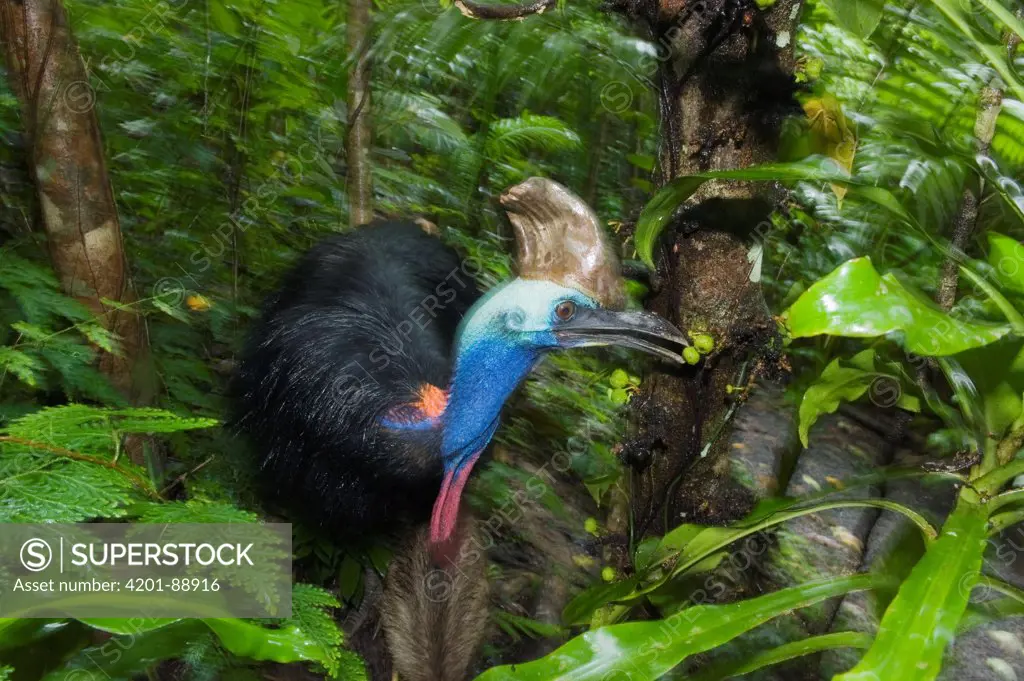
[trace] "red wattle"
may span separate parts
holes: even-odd
[[[456,470],[446,472],[433,508],[430,530],[430,541],[435,553],[447,553],[442,549],[449,545],[455,533],[462,493],[471,471],[479,455],[475,455]]]

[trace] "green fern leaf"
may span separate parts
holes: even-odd
[[[501,160],[520,158],[531,151],[561,151],[579,148],[580,142],[579,136],[557,118],[523,113],[521,117],[501,119],[492,124],[486,144],[485,156],[493,162]]]
[[[367,678],[365,668],[359,656],[342,648],[343,634],[327,609],[339,607],[339,603],[334,596],[322,589],[311,585],[299,583],[293,587],[292,598],[293,615],[287,622],[298,627],[321,649],[323,663],[329,674],[334,678],[359,680]]]
[[[0,346],[0,377],[5,372],[9,371],[20,380],[26,384],[33,387],[38,386],[40,378],[39,374],[43,369],[41,362],[36,358],[12,347]]]

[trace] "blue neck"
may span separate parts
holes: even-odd
[[[446,468],[456,468],[469,457],[480,452],[488,444],[496,429],[501,409],[508,398],[540,358],[540,350],[500,339],[486,336],[461,349],[456,358],[450,388],[448,404],[443,416],[442,455]]]

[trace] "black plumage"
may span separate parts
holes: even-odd
[[[259,458],[259,470],[268,500],[309,525],[323,528],[336,537],[375,534],[428,519],[442,476],[438,429],[393,431],[380,425],[380,418],[403,405],[416,402],[423,384],[448,387],[454,338],[459,321],[480,295],[469,269],[451,248],[408,222],[380,222],[325,239],[300,259],[265,305],[245,348],[236,379],[233,424]]]

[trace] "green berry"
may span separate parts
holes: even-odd
[[[640,377],[633,375],[629,375],[629,383],[634,386],[639,386],[642,381]]]
[[[616,576],[615,569],[609,566],[605,566],[602,570],[601,574],[602,578],[605,582],[611,582],[615,580]]]
[[[592,517],[588,517],[585,521],[584,526],[585,531],[590,534],[596,535],[598,530],[598,523],[596,519]]]
[[[609,380],[610,385],[614,388],[624,388],[629,382],[629,376],[625,370],[617,369],[613,371]]]
[[[610,398],[613,403],[617,405],[623,405],[629,402],[630,396],[628,391],[624,388],[615,388],[612,392]]]
[[[706,334],[699,334],[694,337],[694,345],[697,351],[704,355],[714,349],[714,342],[712,337]]]
[[[697,364],[700,360],[700,354],[696,348],[691,346],[687,346],[682,353],[684,360],[688,363],[692,365]]]

